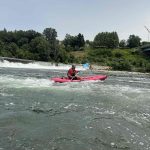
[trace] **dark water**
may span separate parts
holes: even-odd
[[[68,83],[56,84],[49,80],[50,77],[65,75],[66,71],[54,70],[26,69],[0,68],[0,150],[150,150],[150,79],[148,75],[127,74],[124,76],[121,74],[117,73],[109,75],[107,80],[103,81],[93,82]],[[83,72],[82,76],[88,74]]]

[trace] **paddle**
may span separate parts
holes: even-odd
[[[75,76],[73,76],[71,80],[73,80],[76,76],[77,74],[78,75],[80,71],[79,71],[75,74]]]
[[[87,73],[89,74],[93,74],[93,68],[91,64],[87,63],[86,63],[82,65],[85,70],[86,68]]]

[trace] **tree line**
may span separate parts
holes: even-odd
[[[5,29],[0,31],[0,56],[11,57],[19,58],[24,59],[29,59],[41,61],[52,61],[66,63],[70,62],[74,62],[75,60],[74,56],[69,52],[74,51],[84,51],[86,47],[97,48],[109,48],[114,49],[119,47],[122,48],[132,48],[137,47],[141,45],[141,38],[137,36],[133,35],[130,35],[127,41],[123,40],[119,41],[119,38],[117,32],[104,32],[98,33],[95,37],[93,41],[86,40],[85,42],[84,35],[80,33],[77,35],[73,36],[67,33],[64,39],[65,40],[59,41],[57,38],[57,31],[53,28],[45,28],[42,33],[37,32],[33,30],[29,30],[25,31],[22,30],[8,31]]]

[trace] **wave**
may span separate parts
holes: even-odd
[[[31,69],[44,69],[59,70],[68,70],[71,66],[72,65],[67,65],[63,64],[59,63],[61,64],[55,64],[48,62],[37,62],[39,61],[35,62],[26,63],[16,62],[10,62],[6,60],[2,61],[0,61],[0,67],[3,68],[16,68]],[[82,65],[78,65],[76,66],[78,70],[85,70]]]
[[[94,81],[93,83],[92,81],[79,83],[76,82],[72,83],[56,83],[48,78],[50,77],[45,78],[27,77],[24,76],[24,77],[12,75],[1,75],[0,78],[0,92],[2,88],[3,89],[6,89],[10,88],[17,89],[21,88],[34,89],[44,89],[53,90],[58,91],[56,90],[63,91],[73,91],[88,92],[93,91],[91,90],[94,86],[96,89],[97,85],[96,87],[95,83],[98,83]],[[98,81],[98,82],[103,83],[103,81]],[[3,96],[2,94],[1,96]]]
[[[0,81],[1,87],[14,88],[20,88],[27,87],[31,88],[32,87],[36,88],[37,86],[37,88],[44,87],[48,87],[53,84],[52,83],[52,82],[49,81],[48,83],[48,79],[39,79],[30,77],[24,78],[18,78],[15,76],[0,76]]]
[[[110,80],[109,81],[103,81],[91,82],[93,81],[82,82],[76,83],[78,82],[70,83],[55,83],[48,78],[49,77],[45,78],[27,77],[21,77],[10,75],[4,75],[0,76],[0,82],[1,88],[7,89],[8,88],[19,88],[46,89],[66,91],[78,91],[86,93],[87,92],[93,94],[93,97],[96,93],[97,94],[112,96],[115,94],[118,98],[118,96],[121,97],[123,96],[127,98],[125,99],[130,99],[135,100],[138,98],[140,99],[140,96],[143,94],[149,93],[150,92],[149,88],[140,87],[136,87],[136,88],[129,85],[120,85],[119,83],[114,85],[115,84],[109,84]],[[137,93],[138,95],[139,97],[137,97]],[[5,95],[0,95],[3,96]]]

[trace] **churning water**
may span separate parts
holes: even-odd
[[[55,83],[50,80],[51,77],[60,76],[65,76],[66,70],[70,67],[62,65],[57,67],[37,63],[33,64],[10,63],[6,61],[0,63],[0,150],[124,150],[150,150],[150,74],[143,74],[123,72],[107,72],[108,77],[105,81],[70,83]],[[82,66],[78,66],[81,71],[81,75],[95,74],[92,72],[82,70]]]

